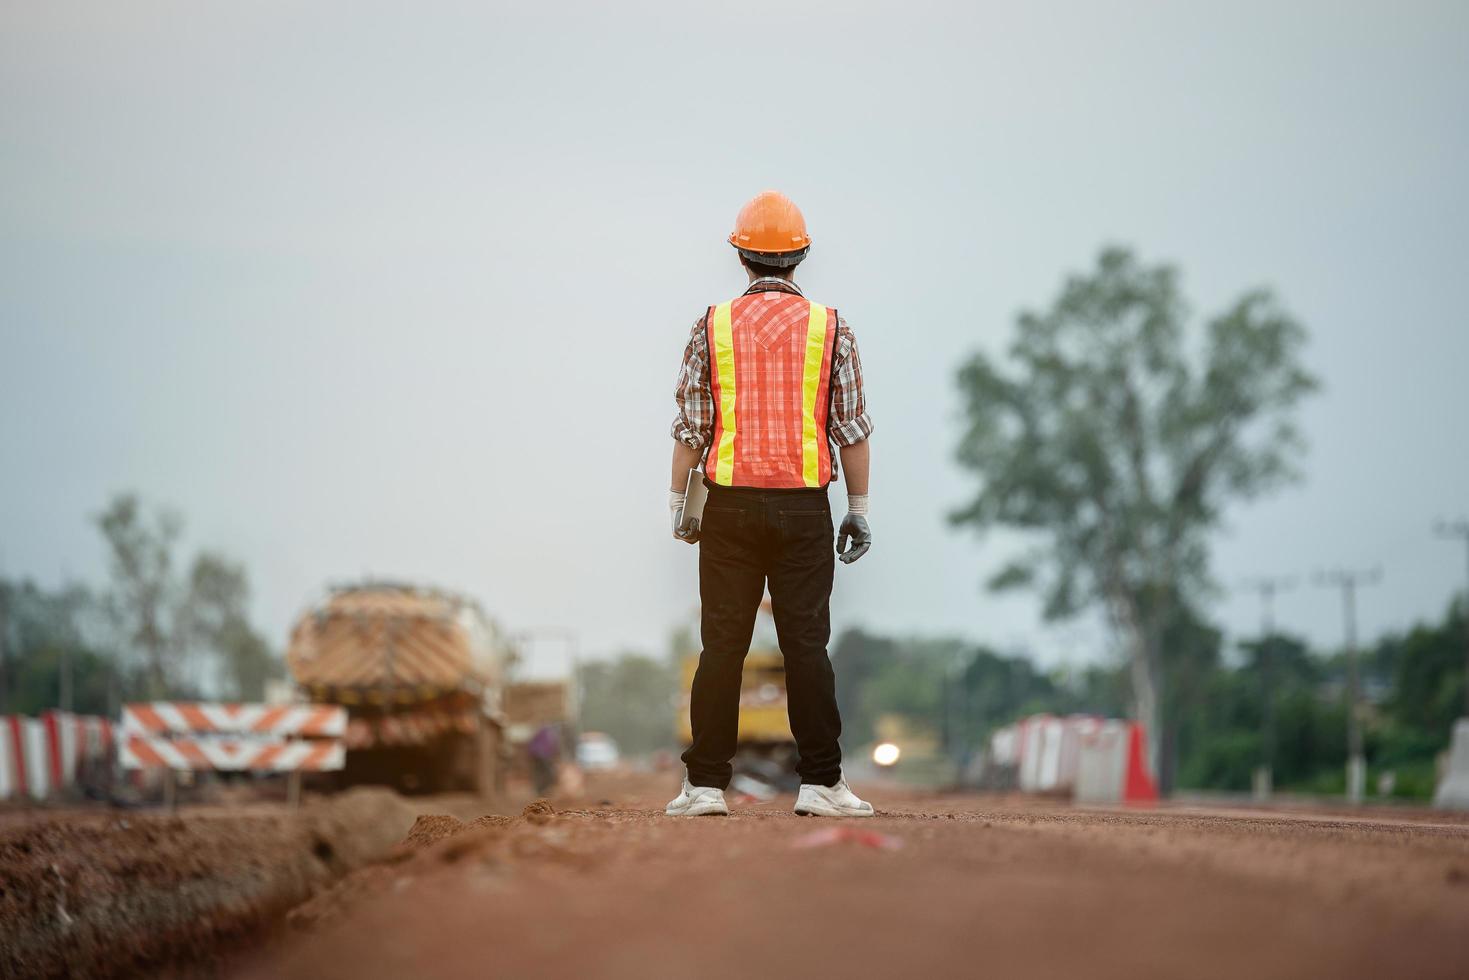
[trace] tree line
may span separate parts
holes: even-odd
[[[1228,647],[1219,628],[1199,619],[1173,625],[1166,635],[1171,671],[1160,741],[1160,777],[1169,789],[1246,792],[1256,767],[1271,765],[1277,789],[1289,792],[1341,794],[1346,756],[1346,665],[1343,651],[1313,649],[1301,638],[1280,632]],[[1044,671],[1027,654],[1003,654],[987,646],[953,638],[885,636],[858,628],[841,632],[832,646],[846,753],[862,753],[879,739],[885,721],[899,719],[904,732],[933,742],[953,772],[971,770],[996,728],[1033,713],[1127,716],[1131,708],[1130,669],[1124,654],[1082,667]],[[1432,797],[1437,755],[1444,750],[1464,696],[1464,602],[1453,602],[1440,618],[1379,638],[1359,652],[1365,698],[1364,723],[1370,792],[1417,800]],[[629,756],[673,748],[680,658],[692,649],[693,637],[680,636],[666,659],[633,652],[580,666],[581,728],[609,733]]]
[[[1307,793],[1342,793],[1346,758],[1346,667],[1344,651],[1313,650],[1300,638],[1281,633],[1251,640],[1229,651],[1218,628],[1198,620],[1170,630],[1171,672],[1160,735],[1160,776],[1166,788],[1248,792],[1255,767],[1272,764],[1277,789]],[[1040,671],[1027,655],[1005,656],[985,646],[954,639],[895,638],[850,629],[833,646],[846,751],[858,751],[875,740],[883,717],[900,717],[905,730],[933,738],[955,768],[964,772],[986,747],[994,729],[1032,713],[1127,715],[1131,706],[1131,670],[1124,657],[1072,670]],[[1447,748],[1452,724],[1461,709],[1466,681],[1463,642],[1466,626],[1463,600],[1454,602],[1440,619],[1380,638],[1360,653],[1365,695],[1364,728],[1370,792],[1415,799],[1432,797],[1437,755]]]
[[[244,565],[217,551],[201,550],[188,559],[180,552],[183,519],[171,509],[146,507],[136,494],[126,493],[115,496],[93,520],[108,561],[108,579],[101,589],[77,582],[49,589],[28,580],[0,579],[0,714],[33,714],[55,706],[81,713],[115,716],[122,701],[216,697],[240,700],[261,700],[267,679],[281,674],[280,662],[266,639],[252,626],[248,614],[250,586]]]

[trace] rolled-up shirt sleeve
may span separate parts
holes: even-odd
[[[838,447],[850,446],[869,438],[873,431],[873,424],[867,410],[860,357],[855,336],[844,318],[839,317],[832,391],[830,420],[828,428],[831,440]]]
[[[684,354],[675,391],[677,410],[671,431],[674,439],[693,449],[702,449],[708,445],[713,429],[713,406],[708,357],[708,347],[703,318],[694,323]]]

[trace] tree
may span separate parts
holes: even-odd
[[[612,736],[624,753],[635,756],[671,746],[674,740],[676,669],[667,663],[643,655],[626,653],[612,661],[593,661],[582,664],[579,670],[579,685],[581,692],[580,722],[583,730],[604,732]]]
[[[151,521],[146,520],[135,494],[120,494],[96,520],[109,549],[112,590],[107,597],[107,608],[129,645],[142,655],[147,697],[154,700],[165,696],[180,651],[175,627],[179,616],[178,595],[172,571],[172,549],[182,529],[182,521],[173,511],[158,511]]]
[[[869,714],[867,709],[871,701],[866,690],[876,682],[883,669],[898,661],[898,644],[891,639],[874,635],[859,629],[848,629],[839,636],[832,650],[831,657],[835,667],[837,702],[843,730],[842,743],[847,750],[866,744],[874,738],[876,715]]]
[[[1206,325],[1201,354],[1190,357],[1185,329],[1186,309],[1172,266],[1142,266],[1126,248],[1103,248],[1092,274],[1068,278],[1048,312],[1020,314],[1008,373],[983,353],[976,353],[958,373],[968,423],[958,447],[958,461],[979,478],[978,493],[950,519],[980,531],[1001,525],[1031,533],[1036,546],[989,580],[990,588],[1039,587],[1047,618],[1064,618],[1100,605],[1127,652],[1135,715],[1146,724],[1156,759],[1163,680],[1163,634],[1173,620],[1176,604],[1201,594],[1209,586],[1208,540],[1228,502],[1253,498],[1298,476],[1292,464],[1304,446],[1294,421],[1296,406],[1317,384],[1299,362],[1306,332],[1263,289],[1248,292]]]
[[[243,565],[218,554],[205,551],[197,556],[192,567],[183,608],[182,624],[192,642],[201,643],[215,655],[228,688],[236,699],[257,701],[263,698],[265,682],[277,672],[278,665],[267,643],[249,624],[247,612],[249,593],[248,576]]]
[[[1405,635],[1384,637],[1367,655],[1368,664],[1381,664],[1387,670],[1392,692],[1386,703],[1387,713],[1396,724],[1419,733],[1424,738],[1442,749],[1464,702],[1466,678],[1462,647],[1465,605],[1455,601],[1450,604],[1441,623],[1418,624]]]
[[[958,763],[983,743],[991,731],[1024,715],[1036,712],[1106,711],[1112,702],[1112,671],[1092,667],[1067,685],[1037,672],[1029,658],[1003,656],[990,649],[949,638],[889,638],[852,628],[840,634],[833,651],[845,751],[854,751],[877,737],[878,721],[885,716],[900,716],[911,730],[941,736],[946,749]]]
[[[71,584],[50,592],[30,581],[12,582],[0,579],[0,603],[9,613],[0,634],[8,652],[9,685],[5,702],[0,705],[0,713],[33,714],[52,708],[95,714],[109,713],[110,662],[93,641],[91,627],[98,611],[95,597],[83,586]]]
[[[196,696],[211,685],[197,675],[185,679],[180,670],[187,654],[197,669],[206,665],[200,653],[212,654],[225,687],[237,698],[255,700],[262,698],[265,680],[276,673],[279,666],[266,642],[248,622],[249,581],[244,566],[216,553],[204,551],[196,557],[184,582],[175,574],[175,547],[182,530],[182,520],[172,511],[160,510],[147,520],[136,494],[119,494],[96,520],[109,548],[112,587],[104,603],[125,644],[142,656],[143,697],[158,699],[187,692]]]

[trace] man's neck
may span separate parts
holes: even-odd
[[[794,281],[793,277],[779,276],[758,276],[750,274],[747,292],[758,287],[766,289],[784,287],[784,291],[793,292],[797,294],[801,294],[800,288]]]

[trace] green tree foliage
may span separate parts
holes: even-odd
[[[1191,751],[1200,737],[1186,722],[1198,712],[1212,695],[1211,684],[1218,674],[1221,660],[1222,635],[1218,630],[1201,619],[1186,600],[1175,596],[1169,605],[1169,619],[1163,630],[1160,660],[1166,683],[1162,685],[1163,695],[1158,771],[1161,789],[1167,793],[1176,785],[1180,759]]]
[[[32,583],[0,580],[0,669],[5,681],[0,699],[0,714],[36,714],[49,708],[62,707],[82,713],[100,714],[110,711],[111,660],[97,649],[95,638],[101,614],[96,598],[84,586],[72,585],[51,593]]]
[[[1184,303],[1173,267],[1141,265],[1126,248],[1108,247],[1090,274],[1068,278],[1049,311],[1021,313],[1007,371],[980,352],[958,374],[967,425],[958,447],[958,460],[979,478],[979,492],[951,520],[981,530],[1002,525],[1032,533],[1038,545],[989,581],[992,589],[1028,585],[1041,589],[1048,618],[1068,617],[1091,605],[1103,608],[1127,651],[1134,708],[1155,739],[1159,737],[1164,641],[1178,603],[1202,592],[1208,584],[1208,539],[1228,502],[1256,497],[1292,478],[1303,444],[1293,420],[1297,404],[1316,384],[1299,362],[1306,332],[1263,290],[1250,291],[1205,325],[1199,356],[1191,356]]]
[[[110,588],[100,597],[81,585],[49,592],[29,582],[0,581],[0,710],[31,714],[61,705],[83,713],[114,713],[122,700],[219,696],[258,701],[266,680],[281,673],[281,664],[248,619],[249,581],[244,566],[214,552],[199,553],[183,580],[175,573],[182,521],[167,510],[149,516],[135,494],[116,496],[96,521],[108,549]]]
[[[854,629],[843,632],[832,648],[831,656],[835,668],[837,701],[843,728],[843,742],[849,746],[865,745],[875,737],[874,724],[878,714],[869,713],[867,689],[878,682],[880,675],[898,660],[898,641]]]
[[[582,664],[579,671],[581,702],[580,718],[583,731],[604,731],[615,740],[624,754],[638,755],[673,746],[677,672],[670,664],[639,654],[625,653],[611,661],[594,661]]]
[[[1284,788],[1299,787],[1319,777],[1323,770],[1342,767],[1345,761],[1345,718],[1338,700],[1332,696],[1333,673],[1326,662],[1314,657],[1300,639],[1279,634],[1242,645],[1245,660],[1237,669],[1224,666],[1216,656],[1198,679],[1199,693],[1177,716],[1177,785],[1183,788],[1240,791],[1249,790],[1254,768],[1271,758],[1276,785]],[[1274,710],[1274,747],[1271,751],[1267,717]],[[1270,670],[1264,667],[1268,655]]]
[[[1041,711],[1065,713],[1078,709],[1090,696],[1105,700],[1110,681],[1105,671],[1086,671],[1070,683],[1038,673],[1028,658],[1003,656],[989,649],[950,639],[899,639],[877,636],[858,629],[841,633],[831,653],[836,670],[838,702],[843,722],[843,742],[850,750],[874,741],[878,719],[888,714],[902,717],[912,731],[926,731],[938,737],[957,762],[983,746],[990,731],[1023,715]]]
[[[258,700],[263,697],[266,680],[280,673],[280,667],[264,638],[254,631],[248,620],[249,584],[244,566],[216,553],[204,552],[196,557],[190,573],[181,620],[191,644],[201,644],[216,657],[228,694],[239,700]]]
[[[159,700],[168,694],[171,679],[175,677],[182,648],[178,622],[180,615],[179,595],[173,571],[173,549],[183,525],[178,515],[165,509],[148,518],[135,494],[121,494],[95,519],[108,547],[112,588],[106,599],[108,610],[127,644],[140,655],[146,680],[145,697]]]
[[[1313,653],[1300,638],[1279,634],[1239,645],[1242,656],[1227,662],[1218,630],[1179,604],[1164,637],[1170,648],[1169,720],[1164,755],[1173,785],[1180,789],[1247,792],[1254,768],[1270,758],[1279,790],[1341,794],[1346,753],[1346,719],[1342,696],[1344,665],[1341,653]],[[1034,713],[1121,715],[1129,698],[1127,666],[1102,664],[1074,672],[1040,673],[1026,657],[1011,657],[955,640],[895,638],[850,629],[837,639],[833,652],[847,750],[852,751],[873,741],[878,717],[901,716],[909,730],[939,736],[946,751],[960,765],[984,747],[992,730]],[[1419,624],[1404,634],[1386,636],[1362,652],[1369,702],[1365,744],[1371,773],[1395,772],[1395,795],[1426,800],[1433,792],[1435,756],[1446,748],[1464,684],[1462,605],[1454,605],[1439,622]]]
[[[1452,604],[1441,623],[1432,625],[1420,624],[1403,636],[1391,636],[1380,643],[1373,659],[1390,678],[1393,693],[1386,703],[1387,714],[1398,726],[1441,741],[1461,714],[1465,695],[1464,602]]]

